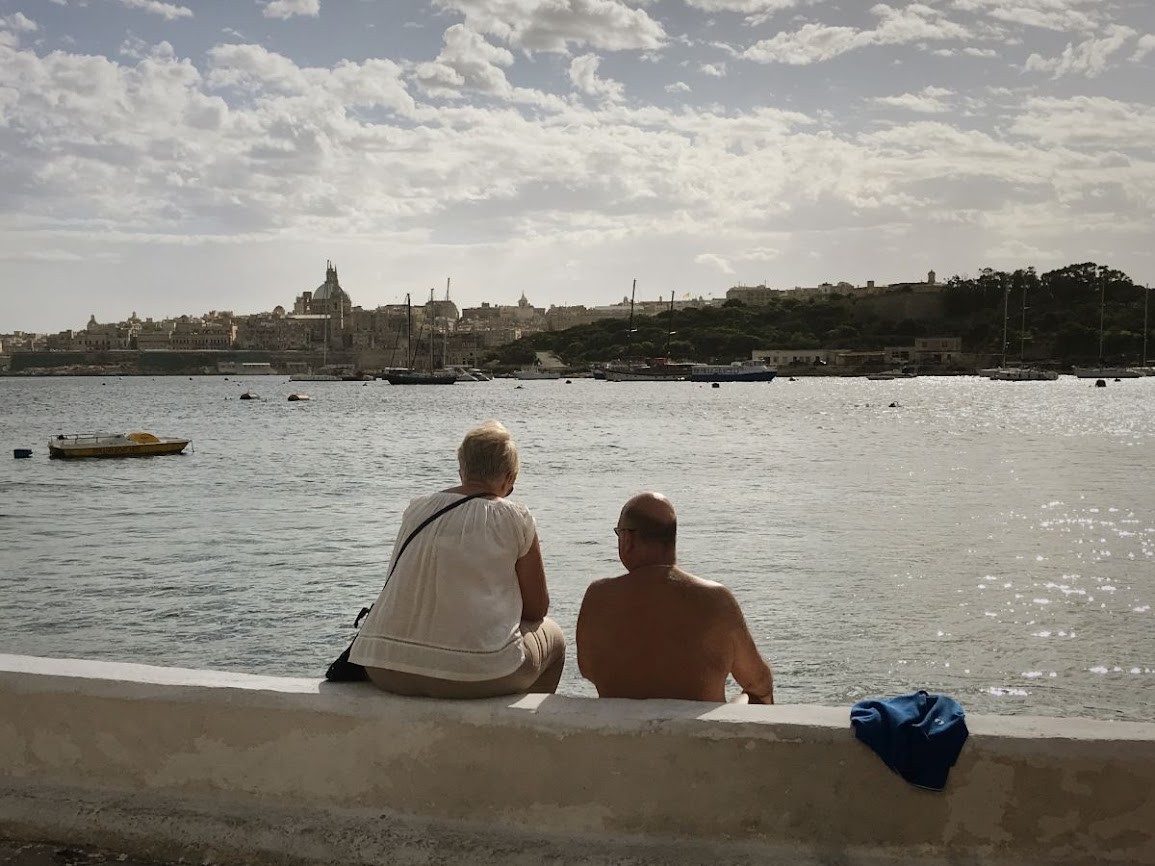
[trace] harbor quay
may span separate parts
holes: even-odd
[[[941,793],[915,788],[891,771],[850,729],[849,708],[798,705],[744,706],[677,701],[630,701],[537,694],[476,701],[439,701],[388,696],[367,684],[0,654],[0,836],[13,863],[31,866],[52,846],[110,851],[135,862],[282,863],[868,864],[1155,864],[1155,724],[1008,716],[968,716],[970,736]]]

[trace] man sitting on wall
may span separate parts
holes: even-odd
[[[773,703],[773,673],[755,646],[736,599],[725,586],[690,575],[676,565],[676,515],[671,502],[659,493],[642,493],[630,499],[622,510],[616,528],[619,558],[628,573],[595,581],[586,590],[577,624],[577,654],[580,673],[594,684],[601,697],[638,698],[667,698],[724,702],[726,678],[731,673],[743,690],[734,702]]]

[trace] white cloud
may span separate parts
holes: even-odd
[[[597,55],[587,54],[574,58],[571,62],[569,69],[569,77],[574,86],[586,94],[607,99],[612,101],[621,100],[623,93],[623,85],[616,81],[598,78],[597,72],[601,61]]]
[[[1152,131],[1155,127],[1155,106],[1098,97],[1079,96],[1070,98],[1034,97],[1027,100],[1010,128],[1015,134],[1036,140],[1043,146],[1085,147],[1092,146],[1124,149],[1145,147],[1149,155],[1152,144]],[[1149,158],[1146,162],[1150,168],[1153,164]]]
[[[919,3],[898,9],[879,3],[869,10],[879,19],[874,29],[860,30],[850,27],[807,23],[794,32],[781,32],[770,39],[760,41],[742,53],[744,58],[760,63],[780,63],[794,65],[805,65],[828,60],[853,50],[874,45],[894,45],[925,42],[963,40],[972,35],[967,28],[946,18],[940,11]]]
[[[697,264],[703,265],[715,269],[724,274],[731,275],[736,272],[727,258],[713,253],[704,253],[696,256],[693,261]]]
[[[710,77],[722,78],[726,76],[727,70],[725,63],[710,63],[700,65],[700,71],[704,74]]]
[[[262,16],[269,18],[286,19],[296,16],[318,17],[320,12],[320,0],[271,0],[262,8]]]
[[[666,42],[666,35],[663,27],[643,10],[634,8],[620,0],[570,0],[546,2],[539,0],[432,0],[436,6],[463,14],[466,26],[479,33],[493,36],[515,47],[530,51],[567,53],[570,44],[609,51],[658,49]]]
[[[429,93],[442,96],[456,96],[467,90],[507,98],[512,95],[513,89],[507,79],[503,68],[511,66],[514,61],[513,54],[506,49],[490,44],[483,36],[458,23],[447,29],[443,35],[443,47],[435,62],[418,64],[415,74],[416,81]]]
[[[1016,0],[1012,4],[1002,0],[952,0],[952,8],[988,16],[993,20],[1005,23],[1064,32],[1087,32],[1095,29],[1106,12],[1103,0]]]
[[[919,113],[943,113],[949,111],[950,107],[944,101],[945,97],[952,96],[954,91],[933,86],[929,86],[916,93],[908,93],[896,96],[882,97],[875,98],[875,103],[885,106],[904,109]]]
[[[159,0],[120,0],[121,4],[127,7],[139,9],[163,17],[168,20],[172,20],[180,18],[193,18],[193,11],[187,7]]]
[[[13,14],[0,19],[0,23],[15,32],[20,33],[34,32],[38,30],[38,26],[36,22],[28,18],[22,12],[17,12]]]
[[[665,86],[665,91],[669,93],[687,93],[691,92],[690,86],[684,82],[678,81]]]
[[[1145,34],[1138,39],[1135,52],[1130,59],[1134,62],[1142,61],[1149,53],[1155,52],[1155,34]]]
[[[1101,74],[1106,70],[1112,56],[1123,49],[1136,34],[1131,28],[1123,26],[1111,26],[1104,37],[1087,39],[1077,46],[1069,43],[1059,57],[1045,58],[1037,53],[1031,53],[1025,64],[1025,70],[1048,73],[1056,79],[1066,75],[1077,74],[1092,78]]]

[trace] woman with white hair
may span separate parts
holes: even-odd
[[[535,521],[527,508],[509,500],[519,472],[518,451],[508,430],[498,421],[487,421],[467,433],[457,452],[460,485],[412,500],[404,512],[386,583],[353,644],[350,659],[364,666],[373,684],[395,694],[441,698],[478,698],[529,692],[554,693],[563,670],[565,641],[560,628],[547,614],[549,598]]]

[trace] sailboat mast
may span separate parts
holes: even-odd
[[[1001,357],[999,367],[1001,368],[1005,366],[1008,341],[1009,300],[1009,295],[1010,289],[1009,285],[1004,285],[1004,324],[1002,346]]]
[[[672,290],[669,309],[669,317],[667,337],[665,352],[665,357],[669,360],[672,335],[675,333],[672,329],[673,321],[674,293]]]
[[[1147,361],[1148,356],[1147,352],[1148,344],[1148,314],[1150,291],[1150,286],[1145,284],[1144,291],[1144,296],[1145,300],[1144,307],[1144,328],[1143,351],[1143,366],[1146,367],[1148,362]]]
[[[429,321],[429,328],[430,332],[429,339],[429,370],[432,375],[434,368],[434,324],[435,322],[433,314],[434,296],[434,289],[430,289],[430,300],[427,318]]]
[[[1020,332],[1020,366],[1022,366],[1025,353],[1027,297],[1027,287],[1024,281],[1022,296],[1022,312]]]
[[[636,278],[632,282],[629,322],[627,336],[627,359],[632,358],[632,342],[634,330],[633,324],[634,322],[634,311],[636,288]]]
[[[413,370],[413,361],[414,355],[413,351],[412,324],[411,295],[407,293],[406,297],[407,313],[407,369]]]
[[[1103,353],[1104,343],[1105,305],[1105,292],[1106,282],[1105,277],[1100,275],[1101,291],[1101,307],[1099,337],[1099,367],[1103,367],[1104,351]]]

